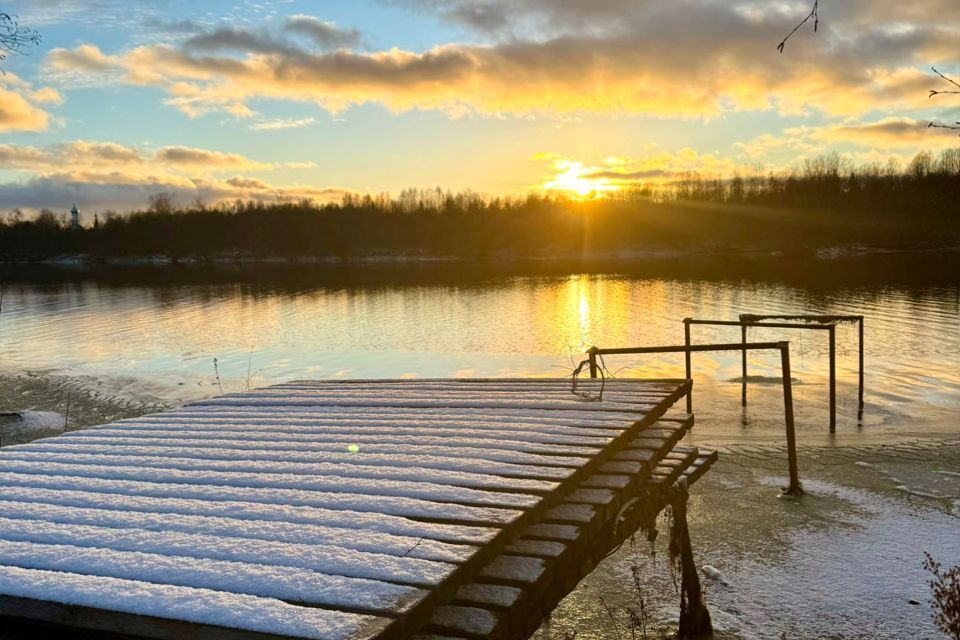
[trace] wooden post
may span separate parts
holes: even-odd
[[[781,360],[785,416],[786,436],[788,452],[789,473],[790,477],[789,486],[783,491],[783,495],[798,496],[804,494],[799,478],[795,433],[792,390],[792,383],[789,350],[789,342],[780,342]]]
[[[742,351],[742,392],[741,405],[745,407],[747,404],[747,378],[748,374],[747,363],[747,350],[745,346]],[[747,341],[747,325],[741,325],[742,344],[746,345]]]
[[[698,570],[693,554],[686,515],[687,497],[687,490],[685,484],[672,504],[673,529],[671,533],[671,546],[677,544],[681,570],[681,608],[677,638],[681,640],[699,640],[713,637],[713,630],[710,615],[703,598],[703,593],[699,580]]]
[[[588,352],[590,372],[590,377],[594,379],[597,378],[597,348],[594,346],[589,349]]]
[[[859,387],[858,422],[862,423],[864,407],[864,320],[862,316],[859,320]]]
[[[829,337],[829,384],[830,434],[836,433],[836,333],[835,326],[831,326],[828,331]]]
[[[684,322],[685,336],[685,345],[686,349],[685,354],[685,375],[687,380],[692,380],[691,352],[689,348],[691,345],[691,328],[690,324],[691,318],[686,318],[682,321]],[[686,409],[688,414],[692,414],[692,386],[686,397]]]

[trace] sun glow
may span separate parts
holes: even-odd
[[[587,166],[578,161],[562,160],[555,160],[553,167],[556,172],[551,179],[543,184],[543,189],[559,191],[582,200],[600,198],[619,188],[604,178],[594,176],[602,169]]]

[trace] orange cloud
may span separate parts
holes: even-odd
[[[63,98],[55,89],[48,87],[33,89],[31,85],[13,74],[8,72],[6,76],[0,76],[0,131],[41,131],[48,128],[50,120],[49,113],[37,105],[45,104],[56,105],[61,103]]]

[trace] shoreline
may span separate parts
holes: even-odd
[[[745,259],[812,258],[824,261],[895,255],[947,255],[960,254],[960,245],[891,247],[856,245],[834,245],[811,248],[738,250],[700,247],[686,249],[652,249],[648,250],[595,252],[580,254],[543,254],[521,255],[511,254],[471,255],[415,253],[380,253],[349,255],[304,255],[300,256],[264,255],[237,252],[208,255],[188,255],[182,256],[166,254],[118,256],[98,256],[90,254],[70,254],[34,259],[0,260],[0,268],[7,266],[34,265],[71,267],[107,266],[111,267],[172,266],[192,267],[246,265],[338,265],[359,266],[389,264],[486,264],[563,263],[578,262],[588,264],[610,262],[627,264],[661,260],[732,258]]]

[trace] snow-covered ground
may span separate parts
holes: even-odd
[[[899,441],[870,447],[803,450],[801,464],[807,494],[799,500],[777,499],[777,490],[786,480],[776,467],[780,458],[763,462],[732,447],[721,455],[720,462],[692,490],[689,516],[694,547],[718,639],[832,638],[937,640],[943,638],[932,622],[928,576],[922,565],[925,551],[949,566],[960,562],[960,440]],[[638,541],[632,549],[629,544],[605,562],[560,604],[551,622],[537,633],[537,640],[559,639],[575,631],[579,640],[600,640],[617,636],[600,596],[612,607],[623,637],[627,639],[626,608],[638,609],[630,566],[640,566],[646,606],[652,626],[662,625],[667,633],[680,608],[667,562],[663,539],[657,543],[657,555],[651,559],[646,541]]]
[[[29,442],[36,439],[63,433],[65,424],[65,416],[57,412],[24,410],[22,411],[9,411],[0,413],[0,442],[4,446]]]

